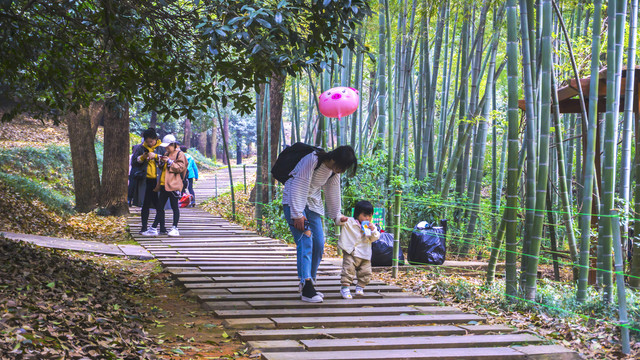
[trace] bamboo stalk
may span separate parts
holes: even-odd
[[[263,97],[265,89],[265,85],[261,85],[261,93],[258,93],[256,104],[256,125],[257,139],[256,143],[257,153],[257,157],[256,182],[255,187],[256,191],[255,206],[255,217],[257,225],[257,229],[259,233],[262,231],[262,183],[261,185],[262,177],[262,168],[263,146]]]
[[[560,282],[560,275],[558,257],[558,246],[557,242],[556,221],[554,212],[552,210],[551,192],[547,190],[547,217],[549,223],[547,227],[548,229],[551,247],[553,264],[554,276],[554,280]],[[552,187],[549,183],[548,188]]]
[[[503,239],[504,239],[506,231],[507,217],[509,208],[507,207],[504,211],[498,230],[494,237],[488,264],[486,283],[490,287],[494,280],[496,267]],[[520,175],[524,166],[526,147],[520,150],[518,157],[516,173],[516,182],[520,177]],[[504,149],[502,154],[504,159],[506,159],[508,143],[508,134],[505,134],[503,143]],[[504,179],[504,167],[505,161],[501,160],[501,172],[500,188],[502,188],[502,182]],[[517,254],[513,254],[512,256],[517,256]],[[501,199],[498,196],[498,201]]]
[[[541,74],[542,78],[541,89],[541,97],[542,105],[540,113],[540,145],[538,159],[538,170],[536,184],[536,192],[534,221],[532,229],[529,253],[522,254],[528,257],[526,271],[525,299],[530,300],[535,300],[537,275],[544,217],[544,212],[546,208],[546,196],[548,181],[549,136],[551,103],[551,73],[552,69],[551,46],[551,35],[552,31],[551,16],[552,18],[551,0],[542,0],[542,35],[541,39],[542,43],[542,59]]]
[[[578,260],[578,255],[573,223],[571,204],[569,198],[568,183],[567,178],[565,173],[564,156],[562,144],[562,128],[559,119],[559,103],[555,75],[552,75],[553,116],[553,122],[556,145],[556,150],[558,162],[560,197],[562,204],[562,215],[565,222],[566,234],[570,252],[571,260],[574,265],[573,270],[574,281],[578,281],[578,270],[577,266]]]
[[[527,178],[525,183],[526,191],[526,199],[525,203],[526,213],[523,240],[523,254],[529,253],[529,249],[531,241],[531,237],[534,220],[534,212],[533,210],[536,206],[536,180],[537,166],[536,162],[537,154],[536,133],[537,111],[539,108],[535,101],[535,87],[534,83],[535,75],[535,50],[534,41],[535,29],[531,26],[533,18],[530,9],[532,6],[532,1],[520,0],[520,13],[522,44],[522,59],[526,124],[526,130],[525,145],[527,148],[527,159],[526,174]],[[528,257],[523,256],[521,266],[523,275],[527,266]]]
[[[518,57],[517,14],[515,0],[507,0],[507,23],[508,27],[507,38],[507,57],[508,63],[507,67],[508,79],[508,108],[507,112],[508,128],[508,165],[507,188],[507,202],[505,212],[506,259],[505,264],[506,275],[505,292],[510,301],[517,295],[517,238],[517,223],[516,216],[518,180],[519,176],[516,165],[517,161],[519,143],[518,138],[519,119],[518,112],[518,71],[517,67]]]
[[[593,197],[594,179],[595,142],[597,122],[597,99],[599,80],[598,82],[599,61],[597,56],[593,56],[591,62],[591,75],[589,101],[589,118],[587,134],[587,143],[584,150],[586,154],[584,165],[584,184],[582,206],[581,236],[580,249],[580,266],[578,286],[576,298],[578,302],[585,302],[587,295],[589,264],[590,235],[591,225],[591,213]],[[592,54],[600,54],[600,41],[601,9],[602,5],[601,0],[594,0],[594,5],[592,41]]]
[[[638,12],[638,0],[631,0],[629,30],[629,35],[627,59],[626,85],[625,96],[624,122],[631,121],[633,114],[633,102],[628,100],[634,98],[635,71],[629,71],[635,68],[636,62],[635,54],[636,52],[637,30]],[[633,242],[634,250],[634,258],[632,262],[631,275],[629,278],[629,285],[636,288],[640,286],[640,242],[635,238]],[[638,217],[638,211],[640,207],[640,176],[636,175],[636,194],[635,217]],[[640,141],[636,140],[635,153],[636,158],[635,162],[636,170],[636,174],[640,174]],[[636,139],[640,138],[639,134],[640,114],[636,114]],[[637,219],[634,223],[634,234],[640,234],[640,223]]]
[[[236,211],[235,192],[233,184],[233,179],[230,159],[229,154],[227,136],[225,136],[225,131],[223,131],[222,134],[224,151],[227,159],[228,166],[227,166],[229,174],[229,182],[231,194],[232,214],[232,220],[235,221],[236,219]],[[218,105],[218,101],[214,101],[217,116],[220,128],[223,129],[223,124]]]
[[[620,228],[619,217],[616,209],[611,211],[613,227],[613,247],[615,259],[615,268],[617,289],[617,293],[619,317],[619,321],[621,333],[621,350],[623,354],[630,354],[629,324],[626,301],[626,292],[624,276],[624,267],[623,256],[624,256],[621,245]]]

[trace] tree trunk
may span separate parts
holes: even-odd
[[[184,138],[183,145],[190,149],[191,146],[191,140],[192,134],[191,121],[187,118],[184,123]]]
[[[224,117],[222,126],[223,134],[223,141],[225,138],[228,142],[229,136],[229,117],[228,113],[224,115]],[[223,164],[228,165],[230,162],[228,158],[227,157],[227,153],[223,151]]]
[[[240,132],[238,129],[236,136],[236,164],[242,164],[242,137]]]
[[[108,102],[104,107],[104,127],[105,131],[104,140],[104,156],[102,178],[102,184],[100,188],[100,197],[99,201],[100,207],[107,209],[111,215],[118,216],[125,215],[129,213],[127,201],[127,188],[129,149],[129,108],[128,103],[120,103],[115,102]]]
[[[273,181],[269,181],[271,167],[275,161],[279,153],[278,144],[281,128],[281,121],[284,97],[284,87],[286,78],[284,75],[274,74],[271,79],[269,86],[269,116],[265,122],[265,128],[263,132],[263,145],[262,150],[266,156],[262,157],[262,161],[261,165],[262,169],[262,177],[261,182],[265,184],[264,190],[261,201],[266,204],[272,196],[274,192]],[[267,131],[267,126],[270,126],[270,131]],[[268,187],[269,191],[266,191]]]
[[[198,137],[198,141],[197,148],[200,153],[205,156],[207,156],[207,133],[208,132],[204,131],[199,133]]]
[[[151,114],[149,126],[150,128],[154,128],[154,130],[157,126],[157,113],[154,111],[152,111]]]
[[[106,102],[102,101],[92,103],[89,109],[91,125],[91,129],[94,140],[99,126],[102,125],[104,126],[105,107],[105,103]]]
[[[211,153],[211,158],[215,161],[217,161],[217,157],[218,151],[217,152],[218,144],[218,140],[217,125],[214,118],[213,124],[211,130],[211,134],[210,141],[209,145]]]
[[[94,210],[97,205],[97,196],[100,182],[97,161],[94,144],[89,108],[82,108],[75,113],[68,114],[66,118],[67,122],[70,141],[70,148],[72,156],[72,161],[76,206],[76,210],[80,212],[88,212]]]

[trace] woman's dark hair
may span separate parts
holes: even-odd
[[[153,128],[148,128],[148,129],[144,131],[142,135],[143,139],[143,140],[150,139],[158,139],[158,136],[155,129]]]
[[[357,170],[358,164],[354,149],[348,145],[343,145],[345,146],[340,146],[333,150],[329,152],[319,151],[317,152],[318,160],[318,166],[319,166],[326,161],[334,160],[335,166],[343,172],[350,172],[349,176],[353,176]]]
[[[357,219],[360,214],[369,215],[373,215],[374,211],[374,207],[373,206],[370,202],[366,201],[360,201],[355,204],[354,211],[354,215],[353,217]]]
[[[183,145],[184,146],[180,146],[180,150],[183,152],[187,152],[188,148],[187,147]]]

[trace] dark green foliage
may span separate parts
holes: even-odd
[[[122,101],[138,99],[145,101],[143,111],[153,111],[175,118],[211,108],[214,101],[221,101],[223,108],[230,102],[245,114],[252,110],[251,89],[263,83],[274,73],[295,74],[310,66],[319,69],[326,67],[325,59],[343,47],[356,47],[350,33],[371,10],[365,1],[338,0],[321,2],[297,1],[264,2],[260,1],[200,1],[192,2],[172,1],[152,2],[136,0],[117,1],[36,1],[6,1],[0,10],[0,105],[11,109],[2,116],[5,121],[26,110],[57,116],[80,108],[100,99],[115,97]]]

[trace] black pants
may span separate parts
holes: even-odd
[[[141,210],[142,226],[142,230],[146,232],[147,228],[149,215],[149,211],[152,206],[157,209],[158,207],[158,193],[153,191],[157,183],[156,179],[145,178],[147,179],[140,181],[146,181],[146,184],[144,198]]]
[[[160,226],[160,232],[166,232],[165,219],[165,213],[164,206],[167,200],[171,201],[170,202],[173,213],[173,226],[177,227],[179,220],[180,215],[179,210],[179,195],[177,195],[172,191],[166,191],[164,186],[161,186],[158,201],[159,205],[156,209],[156,216],[153,225],[154,229]]]
[[[136,187],[137,189],[138,180],[136,179],[131,175],[129,175],[128,192],[128,201],[130,205],[134,199]],[[144,180],[139,180],[142,181]]]

